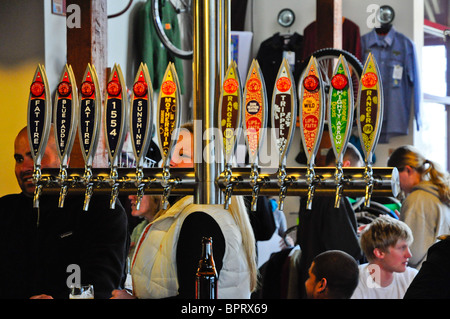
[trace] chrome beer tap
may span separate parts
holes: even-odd
[[[55,121],[55,127],[54,131],[56,144],[60,161],[60,171],[58,177],[59,182],[61,187],[58,205],[59,209],[63,207],[65,198],[66,198],[71,179],[68,178],[67,169],[70,155],[76,135],[78,116],[78,104],[77,99],[78,97],[76,84],[74,74],[71,66],[66,64],[63,70],[56,92],[53,111],[54,112],[53,117]]]
[[[325,94],[323,86],[322,76],[316,58],[312,56],[299,84],[300,110],[299,114],[301,134],[303,144],[307,159],[307,165],[306,182],[308,186],[307,201],[306,209],[311,210],[316,185],[320,182],[320,177],[315,175],[314,167],[315,157],[319,148],[323,132],[325,108]]]
[[[343,159],[349,140],[352,127],[354,110],[353,87],[347,62],[344,56],[340,55],[333,73],[328,100],[328,123],[331,143],[336,158],[335,183],[336,183],[335,208],[339,208],[342,196],[344,183],[343,163]]]
[[[144,160],[151,142],[151,131],[153,119],[153,110],[152,106],[153,100],[153,89],[147,65],[143,63],[141,63],[136,75],[131,97],[130,124],[130,134],[134,155],[136,159],[136,177],[135,184],[137,188],[137,192],[136,209],[139,211],[141,200],[144,195],[146,184],[144,180],[143,165]]]
[[[224,160],[224,169],[222,174],[225,178],[224,190],[225,196],[224,205],[225,209],[228,209],[231,199],[233,188],[240,180],[232,176],[232,160],[234,155],[241,130],[242,120],[242,98],[240,78],[236,62],[232,61],[229,66],[223,81],[219,103],[218,121],[221,134],[222,147]]]
[[[163,168],[161,182],[163,189],[163,198],[162,205],[163,209],[167,209],[169,203],[168,200],[172,188],[180,182],[177,178],[172,178],[170,172],[170,162],[173,149],[178,139],[181,108],[179,107],[180,99],[179,82],[174,63],[169,63],[164,76],[158,98],[157,125],[159,132],[158,136],[161,153],[163,161]]]
[[[34,162],[33,181],[35,185],[35,189],[33,199],[33,207],[38,209],[40,198],[44,184],[46,181],[42,179],[41,164],[41,160],[44,155],[50,132],[52,117],[52,112],[51,97],[49,89],[48,82],[44,66],[39,64],[36,70],[30,89],[27,114],[27,130],[31,153]]]
[[[79,94],[79,115],[78,128],[81,150],[85,164],[85,171],[82,179],[86,188],[83,206],[83,210],[87,211],[89,207],[90,201],[93,195],[94,181],[92,169],[95,152],[97,148],[100,133],[101,115],[101,106],[102,106],[100,90],[97,73],[94,65],[88,63],[83,78]]]
[[[252,200],[251,207],[252,211],[256,211],[256,202],[259,195],[260,189],[263,185],[265,181],[264,179],[259,177],[258,161],[260,148],[266,128],[267,116],[266,90],[263,76],[259,64],[256,60],[253,60],[248,73],[244,92],[245,102],[243,119],[244,117],[246,142],[249,155],[249,162],[251,165],[250,180],[250,184],[252,188]]]
[[[272,101],[272,129],[273,137],[276,143],[279,154],[278,185],[280,186],[279,201],[279,210],[283,211],[284,207],[284,198],[285,200],[288,185],[292,183],[292,177],[287,177],[286,170],[286,158],[294,134],[295,126],[295,122],[297,115],[297,98],[293,78],[289,64],[286,59],[283,59],[278,72],[273,90]]]
[[[104,117],[105,128],[106,144],[108,151],[110,166],[110,171],[109,182],[112,188],[111,192],[110,207],[111,209],[115,209],[115,205],[119,192],[120,181],[117,168],[118,166],[118,159],[121,154],[122,149],[127,129],[127,117],[128,113],[127,106],[127,95],[125,83],[120,66],[121,65],[115,64],[113,68],[107,85],[105,102],[106,100],[106,105]]]
[[[357,112],[358,120],[358,128],[360,140],[365,157],[365,168],[364,177],[366,181],[366,189],[364,206],[370,207],[370,201],[374,185],[374,181],[372,166],[372,160],[381,130],[384,109],[383,88],[380,73],[375,59],[370,52],[367,58],[365,64],[361,78],[361,83],[359,88]]]

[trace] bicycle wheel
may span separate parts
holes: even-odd
[[[191,0],[152,0],[152,17],[158,36],[165,47],[174,55],[182,59],[192,59],[193,55],[193,1]],[[179,37],[174,33],[173,21],[178,25]]]
[[[333,73],[335,65],[341,53],[347,61],[352,79],[355,107],[356,105],[358,92],[363,66],[361,62],[354,55],[347,51],[338,49],[330,48],[326,48],[315,51],[311,56],[315,57],[320,67],[322,73],[323,79],[328,87],[326,90],[328,94],[330,79]],[[303,73],[309,61],[309,57],[308,59],[304,61],[301,68]]]

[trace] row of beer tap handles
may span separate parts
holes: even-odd
[[[365,205],[370,207],[370,200],[376,181],[374,177],[371,160],[380,134],[383,115],[383,90],[378,68],[374,57],[369,54],[358,84],[358,92],[353,92],[352,77],[345,57],[341,55],[336,62],[332,78],[324,79],[328,70],[322,70],[316,59],[312,56],[300,79],[297,92],[289,65],[284,59],[279,69],[273,90],[271,105],[272,132],[279,152],[279,168],[277,173],[279,192],[279,209],[283,210],[288,188],[306,182],[307,188],[307,209],[311,209],[316,187],[323,182],[322,176],[315,173],[314,164],[322,136],[326,115],[333,150],[336,158],[335,181],[335,207],[339,207],[347,179],[344,175],[342,163],[352,129],[354,113],[356,108],[358,129],[365,157],[364,179],[366,183],[365,192]],[[266,96],[264,80],[257,61],[254,60],[249,70],[244,90],[242,115],[244,122],[244,130],[251,164],[250,173],[250,184],[252,188],[252,210],[256,210],[256,199],[261,189],[269,183],[267,177],[260,178],[258,171],[257,158],[266,121]],[[234,177],[229,162],[231,158],[228,153],[236,139],[232,140],[226,131],[230,126],[236,128],[240,126],[240,119],[231,119],[232,113],[224,113],[223,110],[234,95],[239,94],[239,78],[235,76],[237,70],[235,65],[231,65],[223,83],[219,111],[219,115],[226,118],[219,118],[219,123],[234,123],[226,128],[222,127],[224,144],[225,169],[221,176],[225,191],[225,205],[229,204],[233,188],[242,181]],[[299,119],[302,143],[307,159],[306,172],[302,179],[287,175],[285,163],[294,132],[297,115]],[[325,90],[324,82],[330,83],[330,87]],[[241,116],[239,111],[235,116]]]
[[[345,184],[342,162],[352,128],[354,115],[356,109],[358,128],[366,162],[364,177],[366,184],[365,203],[368,207],[375,183],[371,161],[381,128],[383,109],[383,97],[381,80],[375,59],[370,54],[365,64],[359,85],[358,97],[355,102],[351,75],[345,57],[340,56],[336,63],[331,81],[323,81],[324,71],[313,56],[301,77],[297,89],[287,59],[283,60],[276,78],[269,115],[265,83],[258,62],[254,59],[249,69],[245,85],[242,90],[237,64],[231,63],[222,82],[217,119],[225,168],[217,179],[217,185],[224,191],[226,209],[235,190],[247,182],[252,190],[251,210],[256,210],[256,200],[263,188],[272,187],[273,179],[260,174],[258,163],[259,153],[264,136],[268,117],[271,116],[272,132],[279,154],[279,167],[276,175],[279,199],[279,209],[283,210],[283,204],[289,188],[307,187],[307,208],[311,209],[316,187],[322,182],[322,177],[315,172],[315,159],[321,140],[326,116],[336,163],[334,178],[336,200],[334,205],[338,208]],[[87,210],[95,189],[106,183],[111,187],[110,208],[114,208],[120,189],[127,183],[133,183],[137,189],[137,209],[147,187],[153,183],[159,183],[163,190],[163,208],[167,208],[169,196],[174,187],[183,183],[183,178],[171,175],[169,163],[174,146],[179,137],[180,117],[180,88],[177,74],[173,63],[168,64],[159,92],[156,116],[156,132],[162,157],[162,173],[156,177],[146,176],[143,162],[151,142],[153,117],[153,87],[146,64],[140,63],[129,98],[120,66],[115,64],[107,83],[103,103],[95,66],[88,64],[78,91],[71,66],[66,64],[57,88],[53,107],[50,98],[50,92],[44,66],[38,65],[30,90],[28,109],[28,135],[35,166],[33,178],[36,185],[34,200],[35,207],[39,206],[39,199],[44,188],[60,187],[59,207],[63,207],[65,198],[71,188],[86,187],[83,209]],[[298,116],[302,143],[307,159],[306,173],[301,178],[286,174],[286,159],[293,137]],[[42,177],[41,162],[52,126],[61,163],[58,177]],[[125,138],[128,132],[136,162],[136,176],[132,181],[119,174],[118,164]],[[242,176],[233,174],[233,162],[240,132],[244,134],[250,165],[248,183]],[[93,167],[93,159],[98,146],[102,121],[110,169],[109,176],[100,176]],[[85,171],[82,177],[68,174],[69,157],[77,132],[85,164]],[[330,87],[326,90],[324,82],[330,82]]]

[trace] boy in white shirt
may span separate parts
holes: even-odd
[[[417,273],[416,269],[407,266],[409,258],[412,256],[409,247],[413,240],[413,236],[409,227],[403,222],[388,216],[381,216],[376,219],[363,230],[360,240],[361,247],[369,262],[359,266],[360,274],[359,283],[351,298],[354,299],[402,299],[408,287]]]

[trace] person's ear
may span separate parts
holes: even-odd
[[[351,164],[350,160],[346,160],[344,159],[342,163],[342,167],[350,167],[351,165]]]
[[[410,165],[407,165],[404,167],[406,171],[408,176],[412,174],[414,170]]]
[[[318,283],[317,287],[317,291],[318,293],[322,293],[325,292],[325,291],[327,287],[327,280],[326,278],[322,278]]]
[[[375,248],[373,252],[376,258],[383,259],[385,255],[385,254],[381,249],[377,248]]]

